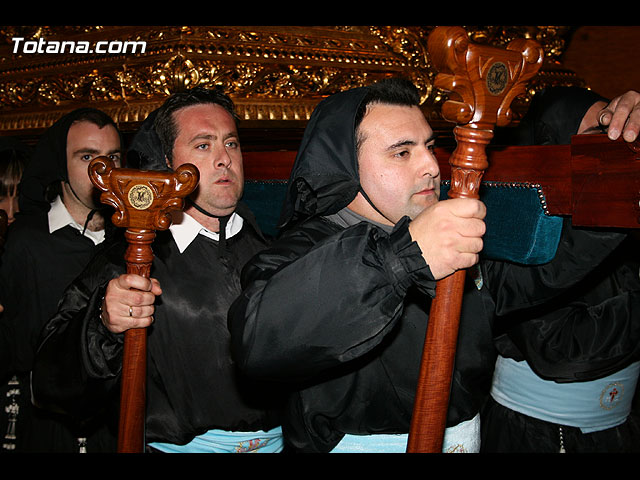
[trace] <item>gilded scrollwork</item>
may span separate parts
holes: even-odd
[[[435,73],[426,49],[428,35],[434,26],[228,26],[43,26],[33,27],[1,26],[0,31],[0,130],[28,130],[47,126],[67,111],[90,102],[115,116],[121,127],[139,121],[172,92],[197,85],[222,85],[237,102],[241,117],[250,120],[306,120],[319,99],[338,91],[364,85],[388,76],[402,75],[411,79],[419,88],[425,110],[431,121],[440,119],[439,110],[447,96],[433,86]],[[505,44],[517,37],[534,38],[542,44],[549,62],[553,64],[562,55],[567,27],[508,27],[465,27],[472,41]],[[17,49],[15,38],[23,38],[22,42],[63,41],[85,42],[93,45],[101,41],[144,42],[144,53],[26,53]],[[542,73],[526,93],[531,94],[543,84],[576,82],[576,77],[556,67],[551,74]]]

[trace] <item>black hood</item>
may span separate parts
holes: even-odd
[[[0,153],[3,153],[13,151],[17,155],[24,158],[26,162],[29,157],[31,152],[31,148],[20,141],[18,138],[6,136],[0,136]]]
[[[166,171],[171,170],[166,163],[166,157],[160,139],[155,130],[154,123],[158,112],[158,108],[149,114],[135,134],[127,153],[127,167],[143,170]]]
[[[516,143],[522,145],[544,145],[567,144],[571,143],[571,136],[576,134],[582,119],[588,110],[595,102],[602,101],[609,102],[607,99],[590,90],[577,87],[549,87],[536,94],[527,113],[523,119],[518,129],[518,136]]]
[[[297,156],[289,179],[288,188],[280,220],[280,228],[315,215],[328,215],[336,213],[349,204],[356,196],[360,188],[355,135],[355,120],[358,109],[368,91],[367,86],[335,94],[321,101],[315,109],[305,130]]]
[[[98,110],[91,108],[79,108],[65,115],[58,120],[41,136],[25,169],[19,188],[20,194],[19,201],[21,213],[32,213],[47,212],[53,199],[52,188],[54,192],[61,181],[68,181],[66,149],[68,130],[76,120],[88,112],[94,112],[103,113]]]

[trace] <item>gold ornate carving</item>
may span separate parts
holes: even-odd
[[[124,130],[135,127],[171,93],[196,85],[221,85],[235,99],[241,119],[254,122],[278,122],[306,121],[320,99],[335,92],[367,84],[387,76],[400,75],[410,78],[419,87],[424,108],[432,122],[443,121],[438,111],[446,96],[433,86],[434,71],[426,49],[426,38],[434,27],[348,26],[61,26],[18,27],[0,26],[0,129],[8,132],[45,129],[63,114],[77,107],[90,104],[109,113]],[[558,64],[569,27],[508,27],[482,26],[465,28],[473,41],[501,45],[519,37],[533,38],[543,45],[549,68],[532,82],[527,95],[549,83],[575,84],[580,81]],[[52,53],[56,48],[57,42],[89,45],[93,51]],[[97,53],[94,48],[100,42],[106,42],[110,47],[129,42],[136,50]],[[33,52],[37,45],[41,52]],[[32,52],[25,51],[26,44]]]

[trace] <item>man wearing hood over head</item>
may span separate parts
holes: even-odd
[[[19,187],[19,203],[20,209],[7,240],[0,268],[0,303],[5,308],[0,323],[0,376],[16,374],[20,382],[20,408],[17,419],[16,451],[78,451],[82,449],[101,450],[106,448],[103,438],[114,439],[110,436],[88,435],[92,428],[83,429],[30,405],[29,371],[32,367],[38,336],[42,327],[55,312],[65,287],[81,272],[105,237],[105,221],[98,198],[98,192],[93,186],[87,172],[88,163],[98,155],[110,156],[119,164],[121,153],[121,138],[113,120],[103,112],[90,108],[79,108],[62,117],[42,135],[24,172]],[[86,441],[93,444],[85,447]]]
[[[18,187],[26,163],[29,157],[29,147],[21,143],[18,139],[11,137],[0,137],[0,210],[4,210],[7,216],[7,224],[11,225],[15,219],[15,215],[19,212],[18,197]],[[0,243],[0,250],[2,246]]]
[[[405,452],[431,300],[436,281],[459,269],[476,265],[482,246],[485,206],[476,199],[454,199],[438,201],[440,174],[433,150],[434,134],[419,108],[419,96],[412,83],[393,79],[335,94],[320,103],[310,118],[291,174],[281,220],[282,234],[272,246],[252,259],[243,272],[243,293],[228,312],[234,358],[247,375],[266,380],[288,382],[292,390],[282,421],[286,445],[299,452]],[[556,260],[535,268],[485,261],[469,273],[462,309],[457,351],[443,451],[479,451],[479,411],[490,385],[496,354],[491,335],[494,314],[504,314],[535,302],[544,302],[582,277],[623,240],[624,234],[574,232],[561,238]],[[508,294],[520,287],[518,297]],[[565,263],[577,265],[570,272]]]
[[[240,272],[245,263],[267,244],[251,212],[240,200],[244,183],[242,154],[237,131],[237,117],[231,99],[221,91],[196,88],[171,95],[161,107],[147,118],[128,151],[128,160],[140,169],[165,170],[190,162],[200,170],[199,185],[188,199],[184,212],[173,212],[170,229],[157,232],[153,245],[154,259],[149,278],[127,273],[124,256],[127,245],[123,240],[99,255],[67,290],[58,311],[44,328],[32,377],[35,401],[81,419],[89,418],[99,409],[117,407],[125,330],[148,326],[145,442],[150,451],[189,453],[280,452],[282,443],[276,391],[256,382],[250,382],[240,375],[230,358],[227,310],[240,291]]]
[[[12,137],[0,137],[0,210],[3,216],[0,220],[0,263],[2,259],[2,254],[7,233],[9,227],[15,219],[15,215],[19,212],[18,199],[18,186],[21,179],[25,164],[29,157],[29,148],[17,139]],[[14,426],[19,390],[17,376],[13,375],[8,379],[0,377],[0,434],[5,431],[1,449],[10,451],[15,449],[15,436],[12,431]],[[0,303],[0,319],[2,316],[3,307]]]

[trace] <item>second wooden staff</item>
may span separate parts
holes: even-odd
[[[449,161],[451,165],[451,188],[448,196],[455,198],[478,198],[478,191],[483,174],[488,165],[485,149],[492,138],[494,127],[507,125],[511,120],[510,106],[513,98],[523,93],[526,82],[536,73],[542,64],[544,52],[535,41],[515,39],[504,49],[471,43],[466,32],[461,27],[438,27],[429,35],[428,46],[432,61],[439,73],[434,86],[451,93],[451,98],[441,107],[444,118],[457,124],[454,130],[457,146]],[[440,453],[442,448],[457,340],[465,273],[463,269],[439,281],[436,288],[436,295],[431,306],[407,449],[408,453]]]
[[[128,245],[125,255],[127,273],[133,273],[149,278],[153,259],[152,245],[157,230],[166,230],[171,224],[170,211],[184,209],[184,198],[195,189],[199,181],[199,173],[196,167],[190,164],[183,165],[173,172],[146,171],[114,167],[114,163],[106,157],[98,157],[89,164],[89,175],[94,185],[102,191],[101,202],[115,207],[112,219],[115,226],[126,228],[125,235]],[[126,330],[125,335],[121,381],[120,412],[118,439],[118,453],[143,453],[145,448],[146,358],[146,329],[139,328]]]

